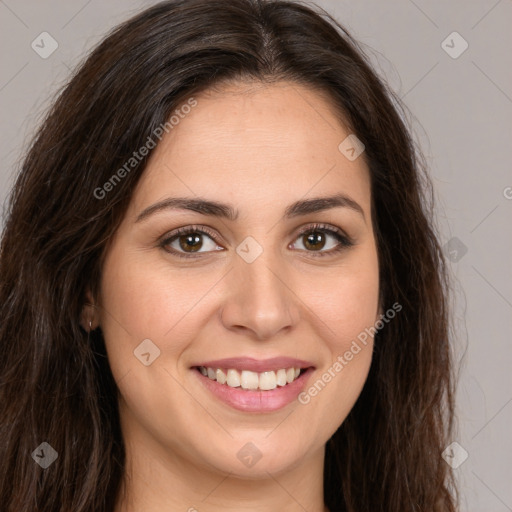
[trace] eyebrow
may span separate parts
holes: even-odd
[[[204,215],[223,218],[234,222],[239,216],[239,211],[227,204],[201,198],[174,197],[176,198],[167,198],[152,205],[142,211],[137,217],[135,222],[138,223],[159,212],[171,209],[180,209],[193,211]],[[285,211],[284,218],[289,219],[338,207],[345,207],[360,213],[365,220],[365,215],[361,206],[355,201],[349,197],[343,194],[336,194],[331,196],[319,197],[297,201],[288,206]]]

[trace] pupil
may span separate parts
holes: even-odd
[[[180,247],[184,250],[191,250],[194,252],[198,250],[202,247],[201,239],[200,235],[196,234],[188,234],[180,237],[179,238]],[[306,241],[305,246],[309,248],[316,249],[321,249],[323,246],[323,233],[318,232],[314,233],[311,233],[306,236]],[[318,247],[319,243],[322,246]]]
[[[309,248],[318,249],[323,247],[323,233],[315,232],[317,233],[312,233],[308,235],[307,234],[307,239],[305,245],[307,248],[309,245]],[[314,247],[319,244],[321,244],[321,247]]]
[[[188,234],[180,237],[179,240],[180,246],[184,251],[190,249],[194,252],[201,248],[202,244],[200,235],[196,234]]]

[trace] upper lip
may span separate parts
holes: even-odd
[[[234,369],[240,371],[246,370],[260,373],[266,371],[273,371],[281,369],[287,369],[292,367],[297,368],[304,368],[313,367],[312,363],[308,361],[282,356],[263,360],[246,357],[227,358],[203,362],[194,366],[202,366],[217,369],[217,368],[226,369]]]

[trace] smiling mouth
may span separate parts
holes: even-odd
[[[223,385],[233,388],[237,388],[248,391],[270,391],[281,387],[285,387],[293,382],[309,369],[305,368],[294,367],[284,368],[274,371],[255,372],[247,370],[243,370],[216,368],[201,366],[197,366],[194,368],[204,376]]]

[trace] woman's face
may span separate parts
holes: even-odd
[[[103,269],[98,311],[112,370],[120,391],[120,410],[124,439],[166,462],[173,460],[207,470],[256,477],[280,472],[322,457],[324,445],[350,412],[365,382],[371,360],[373,339],[361,335],[379,319],[378,289],[379,273],[375,239],[371,221],[370,179],[363,153],[360,157],[328,101],[316,92],[296,84],[283,82],[272,85],[235,85],[196,96],[195,101],[155,149],[107,255]],[[171,200],[178,198],[197,203],[188,209]],[[190,228],[190,234],[175,235],[177,228]],[[199,367],[209,368],[205,377]],[[319,200],[336,196],[338,201]]]

